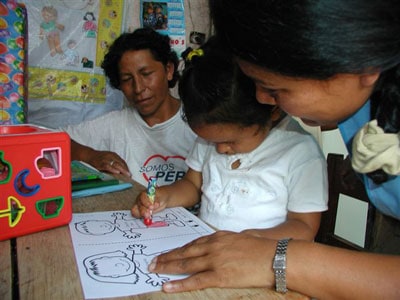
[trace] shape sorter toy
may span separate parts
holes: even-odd
[[[28,124],[0,126],[0,240],[7,239],[68,224],[72,217],[71,186],[71,180],[70,139],[67,133],[53,131],[49,129]]]

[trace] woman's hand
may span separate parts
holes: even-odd
[[[120,174],[130,178],[131,174],[125,160],[120,157],[117,153],[109,151],[101,151],[93,150],[93,151],[86,162],[95,167],[96,169],[113,174]]]
[[[71,139],[71,160],[80,160],[85,162],[91,165],[97,169],[101,171],[107,172],[113,174],[120,174],[130,178],[131,174],[125,160],[120,157],[117,153],[109,151],[99,151],[89,147],[81,144]]]
[[[156,257],[149,266],[149,271],[152,272],[170,274],[192,274],[187,278],[168,282],[163,284],[163,290],[170,293],[188,291],[212,287],[229,287],[233,288],[250,287],[271,287],[274,283],[274,276],[272,270],[272,261],[274,256],[277,241],[256,237],[242,233],[236,233],[224,231],[220,231],[208,236],[202,237],[182,247]]]

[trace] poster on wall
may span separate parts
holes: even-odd
[[[29,99],[60,100],[93,103],[104,103],[106,99],[106,80],[100,65],[105,53],[112,42],[121,32],[123,8],[123,1],[108,0],[104,1],[94,0],[31,0],[26,2],[29,18],[28,26],[29,36],[29,87]]]
[[[157,30],[170,36],[172,46],[177,52],[178,56],[186,49],[184,7],[183,0],[168,0],[152,1],[130,0],[19,0],[26,5],[29,18],[28,26],[29,36],[28,67],[29,81],[28,121],[41,126],[57,128],[90,120],[111,111],[121,109],[126,103],[121,91],[111,88],[106,79],[101,68],[101,62],[110,45],[123,31],[130,32],[142,26],[143,13],[142,9],[145,1],[160,6],[164,21]]]
[[[179,56],[186,48],[186,32],[185,28],[184,5],[183,0],[171,0],[151,1],[141,0],[140,7],[140,19],[142,27],[149,27],[154,29],[163,34],[167,34],[171,39],[172,46]]]

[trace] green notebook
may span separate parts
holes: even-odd
[[[92,180],[74,181],[72,184],[72,191],[79,191],[81,190],[95,188],[105,186],[115,185],[119,184],[119,180],[117,179],[109,179],[105,180],[103,179],[90,179]]]
[[[72,199],[83,197],[119,191],[133,187],[132,183],[120,181],[111,175],[101,172],[89,165],[83,162],[79,161],[71,161],[72,175]]]
[[[98,179],[102,177],[102,173],[97,170],[89,165],[80,161],[74,160],[72,161],[71,162],[71,172],[72,182],[81,181],[91,180],[94,179]]]
[[[71,161],[72,181],[72,191],[78,191],[95,188],[114,185],[119,185],[120,181],[112,176],[101,172],[86,164],[82,162],[78,161]]]

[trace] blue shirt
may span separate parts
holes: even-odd
[[[389,180],[381,184],[375,184],[369,177],[364,174],[360,174],[364,183],[368,196],[375,207],[384,214],[385,214],[400,220],[400,176],[389,176]],[[371,120],[370,111],[370,101],[367,101],[362,108],[361,108],[353,115],[338,125],[343,139],[351,157],[352,154],[352,141],[354,136],[359,130],[362,127]]]

